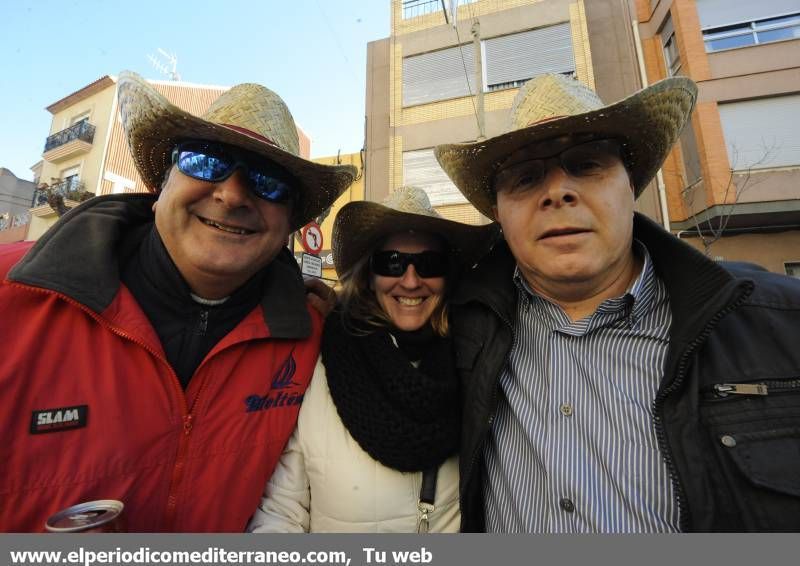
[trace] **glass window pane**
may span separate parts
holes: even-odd
[[[741,47],[754,44],[755,40],[752,34],[744,35],[710,41],[706,41],[706,47],[707,51],[716,51],[724,49],[728,49],[737,47]]]
[[[759,43],[764,43],[800,37],[800,26],[792,28],[783,28],[767,31],[757,32]]]

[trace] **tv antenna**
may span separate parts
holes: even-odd
[[[177,57],[175,54],[169,53],[159,47],[157,50],[163,59],[160,59],[152,54],[148,54],[147,57],[155,69],[167,76],[173,81],[180,81],[181,78],[176,69],[177,67]]]

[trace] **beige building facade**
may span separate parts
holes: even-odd
[[[483,135],[491,137],[506,131],[510,109],[518,88],[527,80],[546,71],[569,74],[594,88],[607,103],[616,101],[641,88],[640,62],[635,43],[634,13],[628,0],[458,0],[456,26],[452,26],[452,15],[442,10],[442,2],[392,0],[391,37],[368,44],[367,57],[365,198],[378,202],[401,185],[412,184],[425,188],[441,215],[470,224],[489,221],[466,202],[435,161],[432,150],[436,144],[476,140],[480,134],[478,91],[483,94]],[[660,222],[664,207],[655,182],[639,199],[638,208]]]
[[[710,256],[719,259],[754,262],[774,272],[800,276],[800,130],[797,126],[800,113],[800,4],[795,0],[760,0],[756,2],[721,0],[635,0],[634,4],[648,80],[652,82],[673,75],[687,75],[699,85],[699,100],[691,123],[662,169],[672,231]]]

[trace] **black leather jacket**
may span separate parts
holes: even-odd
[[[654,427],[679,500],[681,531],[800,531],[800,281],[741,264],[723,266],[712,261],[639,214],[634,221],[634,235],[648,247],[656,272],[668,288],[673,318],[666,368],[654,404]],[[498,399],[498,381],[512,343],[517,293],[511,278],[515,262],[503,241],[463,279],[451,303],[453,330],[462,385],[463,419],[460,469],[462,517],[462,530],[473,532],[485,529],[481,484],[483,471],[482,447],[495,415]]]

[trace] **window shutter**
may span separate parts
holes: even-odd
[[[719,104],[719,110],[731,167],[736,170],[745,170],[749,168],[762,168],[800,165],[800,131],[797,127],[796,117],[800,114],[800,95],[790,95],[747,101]]]
[[[433,153],[433,149],[426,149],[422,150],[403,152],[403,172],[404,184],[416,186],[426,191],[433,206],[462,203],[467,201],[439,165]]]
[[[472,44],[466,44],[460,47],[456,47],[404,58],[403,63],[403,106],[408,106],[452,98],[467,96],[476,92],[475,81],[475,66],[473,48]],[[469,87],[467,81],[469,77]]]
[[[487,85],[491,91],[492,86],[524,81],[544,73],[566,73],[575,71],[575,66],[569,22],[514,34],[488,39],[485,44]]]
[[[798,0],[760,0],[752,2],[724,0],[697,0],[697,8],[702,28],[712,28],[742,22],[747,22],[790,13],[798,12]]]

